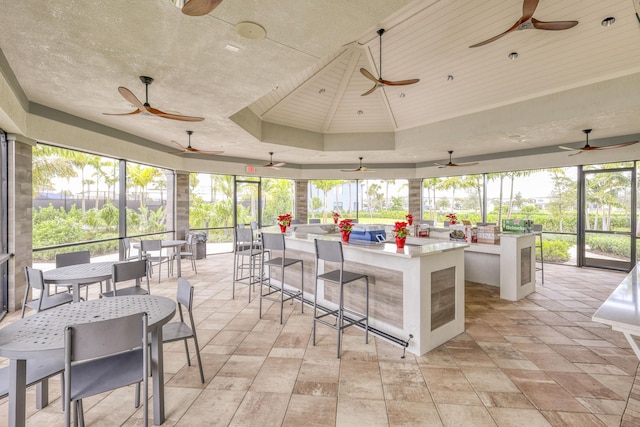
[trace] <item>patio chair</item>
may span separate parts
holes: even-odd
[[[84,426],[82,399],[98,394],[130,385],[142,383],[143,395],[143,425],[148,427],[148,350],[147,313],[137,313],[132,315],[94,322],[71,325],[65,328],[64,391],[63,395],[65,411],[65,426],[69,427],[71,420],[71,408],[74,408],[74,424]]]
[[[73,296],[69,293],[49,294],[49,286],[44,283],[43,274],[41,270],[35,269],[25,266],[26,286],[21,313],[21,317],[24,317],[26,306],[30,307],[38,312],[56,307],[73,301]],[[31,288],[40,291],[39,298],[27,301]]]
[[[131,244],[131,239],[126,237],[122,239],[122,240],[124,252],[124,261],[129,261],[133,260],[140,259],[140,252],[137,254],[132,255],[131,252],[132,245]]]
[[[167,265],[168,277],[171,275],[171,257],[163,254],[162,249],[163,251],[161,240],[142,240],[140,243],[140,248],[142,255],[142,257],[146,259],[149,265],[149,272],[151,277],[153,274],[153,267],[158,265],[158,283],[160,283],[161,277],[161,269],[163,263]]]
[[[105,297],[109,297],[127,295],[145,295],[150,294],[150,290],[148,272],[148,265],[146,259],[141,259],[141,260],[117,263],[112,266],[112,283],[113,291],[103,292],[101,287],[101,296]],[[118,289],[117,284],[122,282],[134,280],[136,285]],[[141,279],[146,279],[146,291],[141,285]]]
[[[301,304],[301,312],[304,313],[304,265],[302,259],[292,258],[286,257],[285,235],[281,233],[262,233],[262,241],[264,251],[269,251],[269,259],[265,261],[263,256],[260,257],[262,261],[260,279],[260,293],[259,316],[262,319],[262,300],[265,299],[280,303],[280,324],[283,324],[283,306],[285,301],[293,300],[299,297]],[[300,290],[294,289],[285,289],[285,269],[300,262]],[[280,274],[279,278],[280,282],[278,285],[271,282],[272,272],[272,268],[278,268]],[[269,269],[269,277],[263,280],[262,275],[265,267]],[[271,253],[279,252],[282,256],[271,258]],[[265,285],[267,289],[266,293],[262,292]]]
[[[186,238],[186,242],[185,246],[186,250],[179,250],[173,254],[173,259],[180,258],[188,258],[191,262],[192,269],[197,275],[196,256],[196,251],[194,239],[192,234],[188,234]]]

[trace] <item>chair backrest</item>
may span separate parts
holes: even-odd
[[[249,228],[236,228],[235,230],[236,246],[246,244],[251,245],[253,242],[253,231]]]
[[[112,280],[114,284],[120,282],[147,277],[147,263],[145,259],[140,260],[124,262],[117,263],[112,266]]]
[[[179,278],[178,282],[177,295],[177,302],[182,305],[190,312],[192,311],[193,301],[193,295],[194,289],[187,280],[183,278]]]
[[[258,229],[258,226],[256,221],[251,221],[250,224],[250,228],[255,231],[256,230]]]
[[[533,232],[537,232],[539,233],[543,231],[543,227],[542,224],[533,224],[532,230]]]
[[[284,234],[280,233],[262,233],[262,244],[264,249],[269,250],[276,250],[285,251],[285,238]]]
[[[310,219],[309,220],[309,224],[318,224],[322,221],[321,220],[316,218],[312,218]]]
[[[143,400],[143,425],[148,425],[148,411],[147,413],[149,358],[148,317],[146,313],[135,313],[133,314],[94,322],[70,325],[65,328],[64,333],[65,352],[64,391],[65,425],[70,426],[72,401],[137,383],[142,382]],[[119,375],[112,375],[116,370]]]
[[[141,252],[157,251],[161,251],[162,247],[161,244],[161,240],[141,240],[140,244]]]
[[[126,251],[130,250],[131,246],[131,242],[130,238],[125,237],[122,241],[123,243],[123,247],[125,250]]]
[[[333,262],[337,262],[341,263],[344,261],[343,254],[342,243],[339,241],[334,241],[314,239],[316,252],[316,258],[326,261]]]
[[[297,219],[293,219],[291,222],[292,225],[297,225],[302,223],[301,220]]]
[[[65,364],[81,360],[93,359],[111,355],[138,348],[144,348],[147,340],[147,314],[143,312],[116,318],[81,324],[70,325],[65,328]]]
[[[30,268],[32,267],[25,266],[25,273],[27,284],[34,289],[43,290],[45,288],[42,270],[36,269]]]
[[[56,264],[56,268],[68,266],[81,264],[90,263],[90,251],[78,251],[75,252],[56,254],[55,258]]]

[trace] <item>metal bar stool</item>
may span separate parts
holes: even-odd
[[[337,339],[337,357],[340,358],[341,354],[341,335],[344,329],[355,324],[364,324],[365,332],[365,343],[368,343],[368,331],[369,327],[368,323],[369,303],[369,280],[368,275],[364,274],[356,273],[344,270],[344,261],[342,245],[341,241],[332,241],[315,239],[316,261],[316,280],[314,298],[313,346],[316,342],[316,322],[321,323],[337,330],[338,334]],[[325,282],[332,282],[338,284],[339,292],[339,301],[337,309],[318,316],[317,312],[318,280],[322,280]],[[366,284],[365,303],[365,313],[363,314],[344,307],[344,285],[360,279],[364,279]],[[340,263],[340,268],[319,275],[319,260]],[[331,316],[335,317],[335,323],[322,319],[327,316]],[[345,313],[355,316],[357,318],[345,318]]]
[[[300,297],[301,305],[301,312],[304,313],[304,268],[302,259],[286,258],[285,238],[284,234],[280,233],[276,234],[272,233],[262,233],[262,243],[264,252],[269,251],[269,259],[265,261],[262,257],[261,278],[265,267],[269,268],[269,277],[260,281],[260,319],[262,316],[262,300],[265,299],[280,302],[280,323],[283,324],[283,306],[284,302]],[[295,289],[285,290],[285,268],[296,264],[300,262],[301,276],[301,286],[300,290]],[[279,285],[274,285],[271,281],[271,268],[279,266],[281,275],[280,276],[281,281]],[[278,251],[282,252],[282,257],[270,258],[272,251]],[[263,293],[263,286],[267,286],[267,294]]]
[[[544,285],[544,264],[543,249],[542,224],[533,224],[533,228],[532,230],[535,235],[536,243],[535,247],[540,249],[540,267],[536,267],[536,271],[541,271],[541,280]]]
[[[249,303],[251,299],[252,288],[255,289],[255,284],[260,282],[262,277],[261,270],[261,260],[263,256],[263,251],[260,242],[255,241],[252,229],[236,227],[235,230],[234,263],[233,272],[232,298],[235,299],[235,287],[236,283],[248,285],[249,289]]]

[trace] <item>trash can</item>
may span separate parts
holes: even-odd
[[[206,246],[207,236],[205,232],[198,232],[194,233],[191,233],[193,241],[195,245],[195,259],[201,259],[206,258]]]

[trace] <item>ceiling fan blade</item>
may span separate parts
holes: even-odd
[[[364,68],[360,68],[360,72],[366,77],[371,80],[377,83],[380,81],[372,75],[369,71]]]
[[[531,19],[534,28],[544,30],[565,30],[573,27],[577,25],[579,21],[558,21],[548,22],[540,21],[534,18]]]
[[[285,163],[287,162],[281,162],[273,164],[272,163],[272,167],[277,168],[281,167],[287,164]]]
[[[223,0],[188,0],[182,9],[183,13],[190,16],[202,16],[208,14],[220,4]]]
[[[205,119],[201,117],[195,117],[179,115],[175,114],[161,113],[152,113],[158,116],[163,118],[181,121],[192,122],[197,122],[202,121]]]
[[[360,95],[362,96],[366,96],[374,92],[378,87],[378,85],[374,85],[371,89],[366,92]]]
[[[606,146],[592,147],[591,148],[596,150],[609,149],[614,149],[632,145],[638,143],[638,141],[631,141],[623,143]]]
[[[145,110],[145,107],[143,103],[128,89],[124,87],[119,87],[118,90],[121,95],[130,103],[135,106],[138,110],[143,111]]]
[[[171,140],[171,144],[172,143],[182,150],[183,152],[186,151],[187,151],[187,147],[184,146],[178,142],[174,140]]]
[[[479,162],[468,162],[470,163],[466,163],[454,164],[454,166],[459,167],[464,167],[471,166],[479,164]]]
[[[532,18],[533,15],[538,5],[539,1],[540,0],[524,0],[523,5],[523,15],[520,22],[524,22]]]
[[[519,26],[521,22],[519,20],[516,24],[506,31],[491,38],[479,43],[469,46],[469,48],[473,48],[482,46],[490,43],[499,39],[500,38],[513,31]]]
[[[576,148],[565,146],[559,146],[557,147],[564,150],[573,151],[580,150],[580,148]]]
[[[568,155],[570,156],[575,156],[583,153],[583,150],[579,150],[571,154]]]
[[[407,85],[418,83],[421,80],[417,79],[413,79],[397,81],[390,81],[381,79],[380,82],[386,85],[394,86]]]
[[[217,155],[222,154],[225,152],[223,151],[207,151],[194,149],[195,151],[193,152],[200,154],[213,155]]]
[[[108,115],[121,116],[128,115],[139,114],[141,111],[138,109],[134,110],[134,111],[126,113],[103,113],[104,115]]]

